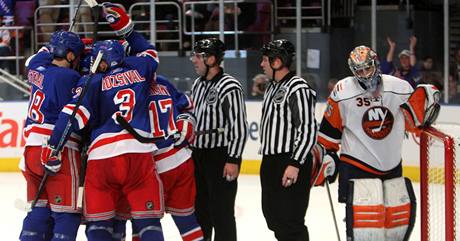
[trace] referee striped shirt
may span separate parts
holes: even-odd
[[[192,87],[192,98],[195,104],[194,113],[197,120],[196,131],[197,135],[192,147],[203,149],[205,148],[228,147],[229,162],[234,163],[240,163],[243,150],[247,139],[248,127],[246,111],[241,84],[233,77],[224,73],[222,69],[211,81],[201,77],[196,79]]]
[[[261,150],[263,155],[272,155],[286,153],[292,153],[291,159],[292,165],[299,166],[304,163],[317,140],[317,132],[318,128],[315,116],[316,92],[311,88],[306,81],[290,72],[279,82],[273,81],[270,83],[264,96],[260,134],[261,140]]]

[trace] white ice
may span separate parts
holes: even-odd
[[[261,204],[259,176],[255,175],[241,175],[239,178],[237,199],[236,202],[236,221],[239,241],[275,241],[274,235],[267,227],[261,211]],[[1,216],[0,221],[0,240],[10,241],[18,239],[22,225],[22,221],[26,213],[14,208],[14,200],[18,198],[25,199],[26,197],[25,181],[20,173],[0,173],[0,192],[2,197],[0,199]],[[317,187],[312,190],[310,197],[310,204],[305,218],[307,227],[309,228],[310,240],[332,241],[337,240],[336,233],[327,194],[326,188]],[[342,241],[346,241],[345,234],[345,224],[343,221],[345,214],[345,210],[344,205],[337,203],[337,183],[331,184],[331,192]],[[166,241],[181,241],[180,235],[168,214],[162,220],[164,235]],[[420,240],[420,233],[419,208],[417,211],[417,220],[410,241],[415,241]],[[84,233],[84,226],[81,225],[77,241],[86,240]],[[419,201],[419,187],[418,183],[414,183],[414,187],[417,197]]]

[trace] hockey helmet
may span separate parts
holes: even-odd
[[[206,38],[208,39],[203,39],[196,42],[193,49],[193,54],[197,53],[198,54],[204,54],[205,57],[210,56],[212,55],[216,57],[217,61],[218,62],[219,62],[223,59],[225,52],[225,44],[220,40],[216,38]]]
[[[95,59],[99,51],[103,51],[102,52],[103,55],[102,60],[106,61],[110,68],[115,67],[119,65],[123,62],[125,56],[125,52],[124,48],[122,44],[120,44],[118,40],[106,40],[102,41],[99,41],[95,43],[92,53],[92,54]]]
[[[52,34],[49,44],[50,49],[50,53],[55,57],[64,58],[66,57],[68,51],[72,51],[77,58],[84,50],[84,45],[79,36],[73,32],[61,31],[57,31]]]
[[[264,44],[262,48],[261,49],[261,53],[269,58],[269,59],[271,63],[274,59],[276,57],[280,58],[284,66],[289,68],[292,63],[293,59],[295,55],[295,46],[289,41],[285,39],[280,39],[278,40],[274,40],[268,43]]]
[[[372,91],[376,90],[381,81],[381,76],[379,60],[376,52],[367,46],[362,45],[353,49],[350,53],[348,60],[348,64],[350,69],[356,78],[367,90]]]

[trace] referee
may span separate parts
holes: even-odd
[[[197,191],[196,204],[196,213],[198,221],[202,228],[205,240],[211,240],[213,227],[215,234],[215,241],[237,241],[234,207],[237,189],[237,178],[239,174],[242,153],[247,137],[247,120],[242,88],[238,80],[224,72],[220,65],[223,59],[225,47],[223,42],[215,38],[210,38],[196,42],[191,57],[196,73],[201,76],[194,83],[192,87],[192,98],[195,103],[194,114],[197,120],[196,131],[197,137],[192,146],[193,150],[192,157],[195,162],[195,171]]]
[[[311,167],[312,157],[310,152],[317,139],[317,125],[314,114],[314,110],[316,99],[316,93],[310,87],[306,81],[290,72],[289,68],[295,55],[295,46],[287,40],[275,40],[264,45],[261,50],[263,57],[260,65],[266,75],[272,78],[265,94],[263,103],[260,135],[261,139],[261,150],[263,155],[260,174],[262,193],[262,210],[269,229],[273,231],[277,239],[281,241],[304,241],[309,240],[308,230],[304,219],[309,202]]]

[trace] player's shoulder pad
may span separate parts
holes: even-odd
[[[343,79],[339,80],[335,86],[330,94],[330,98],[334,101],[338,102],[339,101],[348,99],[358,95],[362,94],[365,90],[362,89],[352,75]]]
[[[382,73],[383,90],[386,92],[392,92],[398,94],[409,94],[413,92],[413,89],[409,82],[407,81],[394,76],[383,74]]]
[[[42,52],[37,52],[37,53],[31,56],[26,60],[25,65],[28,68],[36,68],[40,66],[45,66],[50,65],[53,59],[50,53],[45,51],[40,51]]]

